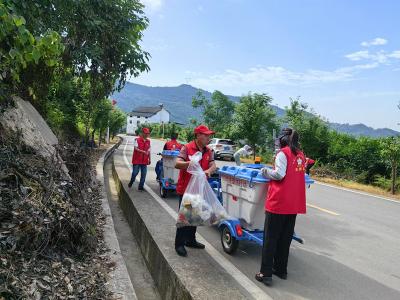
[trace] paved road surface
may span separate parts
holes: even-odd
[[[309,206],[307,215],[298,217],[296,231],[305,241],[304,246],[293,241],[289,264],[289,277],[287,281],[276,279],[273,288],[268,288],[260,284],[267,294],[276,299],[357,299],[400,299],[400,203],[395,202],[321,185],[315,183],[308,192],[307,201]],[[218,230],[214,228],[203,227],[198,230],[207,240],[243,273],[252,279],[260,266],[261,250],[259,246],[249,243],[241,243],[238,251],[233,257],[224,253],[220,244],[220,236]],[[156,154],[162,150],[163,142],[156,140],[152,140],[152,164],[148,171],[147,183],[154,191],[158,192],[158,185],[155,180],[154,165],[159,158]],[[127,136],[122,146],[128,141],[126,153],[130,162],[133,149],[133,137]],[[173,195],[164,200],[176,210],[178,206],[177,196]],[[232,162],[217,161],[218,167]]]

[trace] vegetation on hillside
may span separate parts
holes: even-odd
[[[114,299],[107,287],[108,274],[113,265],[108,256],[103,235],[104,217],[102,213],[100,187],[95,179],[94,162],[98,160],[101,151],[76,146],[75,142],[83,140],[82,146],[93,144],[95,139],[100,145],[108,127],[111,136],[115,135],[126,122],[125,114],[115,106],[109,97],[113,92],[121,89],[129,76],[136,76],[149,69],[147,62],[150,56],[140,46],[143,31],[149,23],[142,10],[143,6],[136,0],[101,0],[97,1],[75,0],[34,0],[30,1],[0,0],[0,115],[13,104],[12,97],[17,96],[32,103],[62,141],[57,149],[57,155],[61,156],[70,174],[64,173],[63,168],[56,160],[42,157],[26,146],[19,133],[0,126],[0,285],[0,299]]]
[[[86,143],[96,134],[102,136],[106,127],[111,123],[118,128],[123,127],[120,116],[122,112],[114,113],[107,100],[111,93],[121,89],[129,76],[137,76],[142,72],[150,70],[147,64],[150,55],[139,46],[143,31],[149,23],[142,10],[143,6],[137,1],[114,0],[110,1],[88,1],[36,0],[30,1],[0,0],[0,17],[2,26],[0,28],[0,101],[3,106],[10,101],[10,95],[16,95],[32,102],[58,134],[78,134],[81,127]]]

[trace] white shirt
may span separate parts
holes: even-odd
[[[281,151],[276,155],[275,162],[275,167],[274,169],[266,168],[262,168],[261,170],[264,177],[274,180],[281,180],[285,177],[287,168],[287,159],[285,154]]]
[[[241,148],[237,151],[236,152],[234,155],[235,157],[238,156],[243,156],[251,154],[251,151],[248,150],[252,148],[251,147],[247,145],[245,145],[245,146]]]

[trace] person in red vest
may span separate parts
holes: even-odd
[[[257,280],[268,285],[272,284],[272,276],[273,274],[282,279],[287,279],[287,270],[289,250],[294,231],[297,214],[306,214],[305,165],[305,157],[299,146],[299,136],[297,132],[290,128],[284,128],[279,138],[280,149],[275,158],[274,169],[263,168],[262,173],[265,177],[270,179],[268,193],[265,205],[265,221],[261,271],[255,275]]]
[[[177,141],[178,135],[177,133],[172,133],[171,136],[171,140],[165,143],[163,149],[164,150],[177,150],[177,151],[181,149],[183,145],[181,144]],[[163,169],[163,160],[161,159],[158,161],[157,162],[155,168],[156,175],[156,180],[159,181],[161,180]]]
[[[310,158],[306,157],[305,165],[306,173],[308,176],[310,173],[310,169],[314,166],[315,162],[316,161]]]
[[[181,144],[177,141],[178,135],[178,133],[173,133],[172,132],[170,141],[166,142],[164,146],[163,150],[180,150],[182,148],[182,144]]]
[[[176,191],[179,196],[179,208],[181,203],[183,195],[188,185],[191,175],[186,170],[190,164],[189,157],[200,151],[202,152],[202,158],[200,161],[200,165],[208,177],[216,170],[216,166],[213,151],[207,146],[210,140],[210,136],[215,133],[204,125],[200,125],[194,129],[195,140],[183,146],[177,159],[175,168],[180,169]],[[187,256],[187,252],[184,246],[200,249],[205,249],[204,245],[196,241],[195,235],[196,233],[196,226],[184,226],[186,227],[176,228],[175,249],[178,255],[183,256]]]
[[[129,184],[128,182],[128,187],[131,188],[140,170],[141,174],[138,188],[139,192],[144,190],[144,185],[147,172],[147,165],[150,165],[151,161],[150,148],[150,140],[149,138],[150,134],[150,130],[147,128],[142,128],[141,135],[135,139],[134,146],[134,150],[132,158],[132,174]]]

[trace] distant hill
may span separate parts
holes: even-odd
[[[345,124],[333,123],[329,123],[330,127],[335,130],[339,132],[347,133],[352,135],[359,136],[379,137],[394,136],[399,135],[400,133],[394,130],[386,128],[382,128],[376,129],[369,127],[364,124]]]
[[[115,93],[112,97],[118,101],[118,106],[126,112],[131,112],[136,106],[149,106],[163,103],[166,109],[170,111],[172,121],[184,124],[187,124],[190,118],[200,118],[200,111],[192,108],[192,97],[195,96],[199,89],[187,84],[183,84],[176,87],[153,87],[127,82],[124,88],[121,92]],[[329,123],[331,128],[340,132],[347,133],[356,136],[364,136],[377,137],[399,135],[399,132],[387,128],[379,129],[375,129],[362,124],[349,124]],[[272,106],[279,117],[284,116],[285,110],[277,106]],[[211,93],[207,91],[202,90],[205,97],[211,99]],[[227,95],[233,101],[238,102],[240,97]]]

